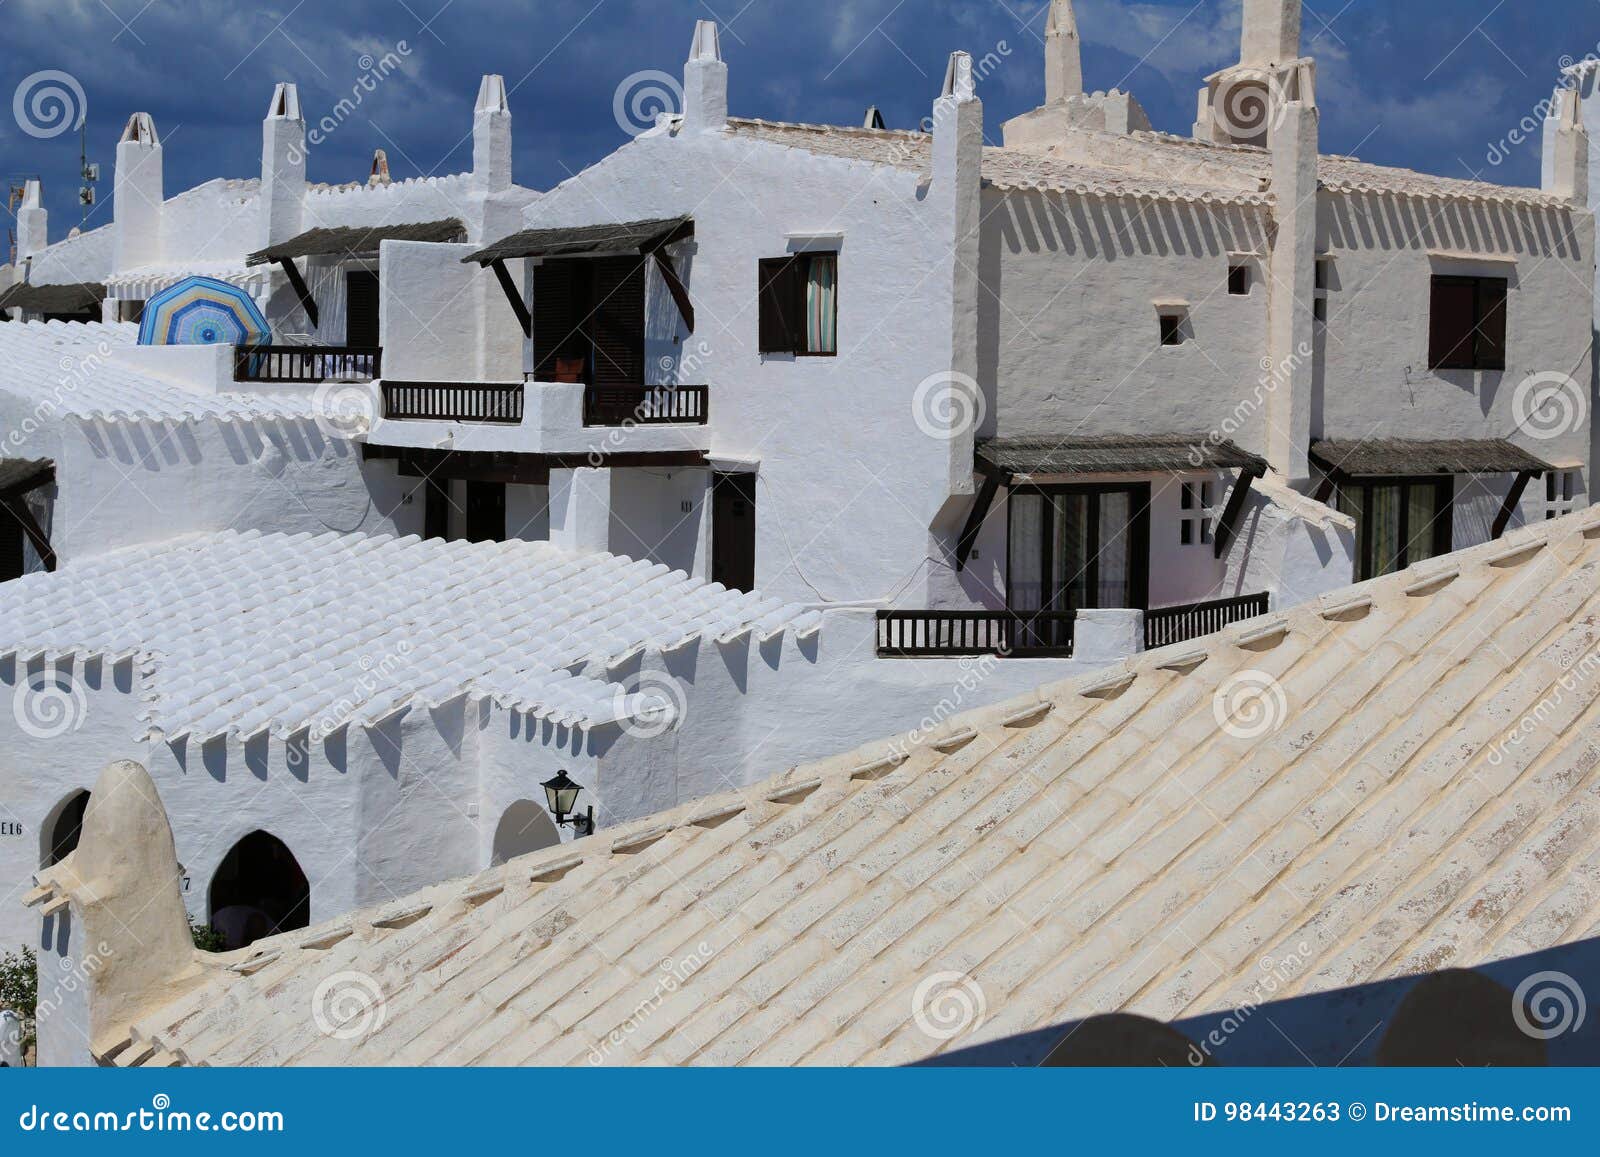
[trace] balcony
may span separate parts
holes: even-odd
[[[1009,658],[1074,658],[1082,626],[1080,617],[1126,615],[1138,620],[1138,611],[1014,611],[881,610],[877,612],[877,652],[880,657],[940,658],[990,655]],[[1141,631],[1120,636],[1119,646],[1128,651],[1139,649],[1141,636],[1145,650],[1181,643],[1219,631],[1232,624],[1269,613],[1270,595],[1263,593],[1144,611]]]
[[[583,424],[587,427],[625,427],[631,423],[639,425],[706,424],[708,420],[708,387],[703,385],[657,386],[607,386],[585,386],[583,402]]]
[[[397,421],[423,421],[518,425],[523,421],[525,390],[522,385],[424,382],[383,382],[382,386],[383,418]]]
[[[234,381],[258,384],[318,384],[328,381],[371,381],[381,376],[382,349],[374,347],[256,345],[235,348]]]

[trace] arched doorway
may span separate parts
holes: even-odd
[[[80,840],[83,820],[91,794],[85,790],[79,790],[72,793],[59,803],[41,827],[41,868],[47,868],[57,864],[76,849]]]
[[[243,837],[224,858],[212,880],[209,892],[210,925],[223,936],[225,950],[244,947],[265,936],[306,927],[309,923],[309,883],[295,858],[283,841],[260,829]]]
[[[557,845],[560,841],[559,833],[546,808],[527,800],[519,800],[512,804],[502,816],[495,833],[491,864],[499,865],[519,856]]]

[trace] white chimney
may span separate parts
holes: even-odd
[[[941,311],[941,322],[948,318],[950,347],[933,371],[947,375],[951,385],[977,389],[978,359],[977,329],[982,208],[983,106],[976,94],[972,58],[967,52],[954,52],[950,58],[941,96],[934,102],[931,182],[928,207],[939,216],[936,225],[948,242],[949,257],[942,262],[934,285],[935,307]],[[976,430],[966,426],[949,440],[949,494],[972,493],[972,468]],[[976,397],[969,402],[976,408],[982,404]]]
[[[41,182],[37,179],[29,179],[25,185],[23,199],[17,214],[17,259],[19,264],[27,258],[42,252],[48,244],[48,214],[42,204],[42,193]]]
[[[1045,31],[1046,104],[1051,104],[1071,97],[1084,95],[1080,40],[1072,0],[1052,0]]]
[[[114,180],[114,227],[115,233],[114,266],[119,270],[159,262],[162,254],[163,171],[162,150],[152,118],[146,113],[135,113],[129,119],[117,147]]]
[[[473,132],[473,172],[476,183],[486,192],[499,192],[512,185],[512,152],[511,119],[504,80],[501,75],[485,75],[482,79],[474,113]]]
[[[1590,199],[1590,138],[1583,120],[1582,93],[1580,88],[1561,85],[1555,91],[1551,112],[1545,123],[1545,160],[1542,184],[1545,190],[1580,205],[1587,205]]]
[[[295,83],[279,83],[275,87],[263,127],[261,182],[261,247],[267,247],[302,233],[302,217],[306,185],[306,130]]]
[[[715,131],[725,127],[728,115],[728,69],[721,56],[718,27],[714,21],[701,20],[696,24],[691,51],[684,70],[683,99],[683,124],[687,131]]]
[[[1301,0],[1243,0],[1244,8],[1240,64],[1252,66],[1264,66],[1283,63],[1300,57],[1302,17]]]

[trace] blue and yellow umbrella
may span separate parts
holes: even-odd
[[[140,345],[173,345],[226,344],[248,346],[266,343],[270,336],[270,327],[252,298],[241,288],[213,278],[190,276],[155,295],[146,302],[140,326],[139,341]]]

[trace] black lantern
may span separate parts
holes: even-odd
[[[594,831],[593,806],[589,807],[585,815],[575,815],[577,797],[583,789],[581,785],[571,779],[564,770],[559,770],[556,776],[542,784],[547,797],[548,806],[558,826],[572,825],[577,835],[581,836],[590,834]]]

